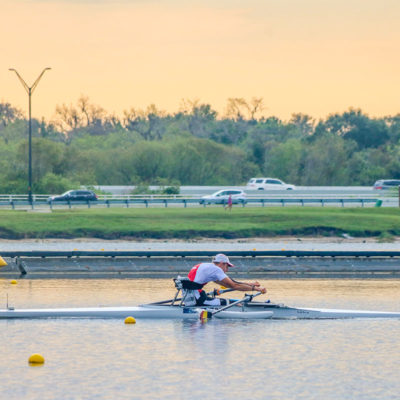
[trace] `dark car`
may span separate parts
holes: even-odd
[[[400,180],[390,179],[392,180],[380,180],[376,181],[373,187],[374,190],[381,190],[398,188],[400,185]]]
[[[48,198],[47,202],[62,201],[96,201],[98,200],[97,196],[93,191],[87,190],[71,190],[57,196],[52,196]]]

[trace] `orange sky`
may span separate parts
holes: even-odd
[[[26,111],[27,96],[15,75],[7,70],[15,67],[30,85],[45,66],[53,67],[43,77],[33,96],[33,117],[52,119],[56,105],[76,103],[81,94],[88,95],[91,102],[119,115],[130,107],[143,108],[154,102],[158,108],[171,112],[177,111],[182,99],[196,99],[209,104],[222,114],[228,97],[263,97],[267,109],[265,114],[287,119],[296,111],[318,118],[353,107],[360,108],[372,116],[392,115],[400,112],[400,1],[393,0],[0,0],[0,101],[6,101]]]

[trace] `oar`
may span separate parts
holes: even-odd
[[[242,299],[233,302],[213,312],[208,311],[204,310],[200,313],[200,319],[203,320],[208,319],[206,318],[211,318],[216,314],[232,307],[241,303],[250,301],[255,297],[263,293],[259,292],[257,294],[253,295],[247,295]]]
[[[237,290],[235,289],[226,289],[226,288],[222,290],[218,289],[215,289],[211,292],[207,293],[207,295],[213,295],[214,297],[218,295],[222,295],[220,294],[231,292]]]

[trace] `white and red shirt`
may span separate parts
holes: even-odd
[[[213,263],[202,263],[193,267],[190,271],[188,275],[189,279],[197,283],[201,284],[205,284],[212,281],[221,281],[227,277],[223,270]]]
[[[204,285],[209,282],[214,281],[222,281],[227,276],[222,269],[217,266],[213,263],[202,263],[193,267],[189,272],[188,276],[191,281]],[[216,298],[215,299],[207,300],[203,304],[210,305],[221,305],[220,299]],[[193,292],[195,299],[199,299],[201,290],[197,290]]]

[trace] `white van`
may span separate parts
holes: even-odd
[[[294,190],[295,186],[291,184],[287,184],[280,180],[275,178],[251,178],[247,184],[247,188],[250,190]]]

